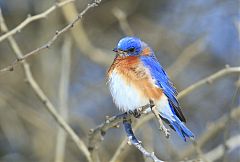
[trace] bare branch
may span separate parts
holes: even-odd
[[[229,74],[232,74],[237,73],[235,74],[240,74],[240,67],[233,67],[225,66],[227,67],[223,69],[205,78],[190,86],[182,91],[178,94],[178,98],[181,98],[185,96],[194,90],[200,87],[205,84],[210,84],[216,80],[218,80],[218,79],[223,77]]]
[[[78,15],[73,21],[62,29],[58,31],[56,31],[55,35],[45,44],[30,52],[23,56],[18,58],[10,65],[0,70],[0,72],[13,71],[15,66],[20,63],[21,63],[26,59],[31,56],[34,55],[38,54],[39,52],[45,49],[47,49],[57,40],[59,36],[63,34],[69,30],[74,27],[74,26],[85,14],[88,10],[97,6],[102,1],[100,0],[96,0],[92,3],[87,5],[87,7],[80,13]]]
[[[130,119],[126,120],[128,119],[124,119],[123,122],[123,126],[124,124],[125,131],[127,135],[129,142],[135,146],[139,151],[141,151],[144,156],[150,158],[155,162],[163,162],[163,161],[158,159],[155,155],[154,152],[150,153],[147,151],[145,149],[142,145],[140,141],[138,141],[133,132]]]
[[[167,67],[167,71],[170,76],[174,77],[187,66],[190,61],[204,50],[206,45],[204,41],[205,37],[200,37],[202,38],[199,38],[184,49],[180,55],[178,57],[174,63],[168,68]]]
[[[118,160],[121,161],[122,161],[122,158],[126,156],[124,155],[120,156],[126,146],[128,139],[129,138],[124,138],[124,139],[121,143],[112,157],[110,161],[110,162],[114,162]],[[147,121],[153,118],[154,116],[153,114],[149,114],[145,116],[142,117],[144,118],[141,118],[141,122],[142,120],[144,124],[145,122],[143,121]],[[141,126],[140,124],[142,123],[138,122],[137,122],[133,129],[133,131],[135,131]],[[127,151],[126,152],[127,154]]]
[[[62,117],[67,121],[68,121],[68,98],[69,82],[71,66],[71,54],[72,42],[69,36],[68,36],[64,39],[64,43],[62,49],[62,58],[61,75],[59,89],[59,112]],[[56,147],[55,162],[64,162],[65,148],[66,139],[67,137],[65,131],[60,127],[59,126],[57,137]]]
[[[65,1],[58,3],[57,3],[45,11],[39,14],[33,16],[29,15],[26,19],[13,29],[7,32],[1,36],[0,37],[0,42],[1,42],[10,36],[11,36],[19,32],[26,26],[32,22],[37,20],[45,18],[51,13],[58,8],[70,3],[76,0],[65,0]]]
[[[26,80],[32,88],[33,90],[39,98],[40,100],[44,105],[47,110],[61,127],[64,129],[75,143],[80,151],[82,151],[86,157],[89,162],[92,162],[89,151],[88,150],[84,143],[73,130],[66,122],[58,113],[53,105],[35,80],[30,69],[30,67],[26,60],[22,60],[24,72],[26,76]],[[8,39],[10,44],[14,51],[17,57],[23,57],[23,54],[17,43],[13,37],[9,35]],[[2,15],[0,11],[0,19],[2,30],[7,32],[9,30],[8,29],[5,23]]]

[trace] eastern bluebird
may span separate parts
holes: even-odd
[[[115,103],[119,109],[125,111],[125,112],[134,111],[138,108],[153,102],[159,115],[158,117],[160,121],[162,120],[168,124],[171,128],[177,132],[180,137],[186,142],[186,137],[190,138],[194,137],[193,133],[183,124],[186,120],[180,108],[179,102],[176,98],[177,92],[175,88],[164,70],[158,61],[153,51],[146,43],[135,37],[125,37],[118,42],[117,47],[113,50],[116,52],[116,56],[112,64],[107,73],[108,82],[111,94]],[[166,130],[166,128],[162,125]]]

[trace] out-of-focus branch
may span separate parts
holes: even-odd
[[[240,21],[239,20],[235,20],[234,22],[237,30],[238,30],[238,37],[240,41]]]
[[[82,53],[94,62],[99,64],[102,65],[106,66],[110,65],[113,59],[113,56],[105,54],[108,52],[106,52],[101,49],[94,46],[89,39],[82,23],[81,20],[80,20],[76,27],[71,30],[71,34],[74,39],[74,40],[81,51]],[[76,8],[75,4],[72,3],[62,8],[61,7],[62,13],[68,23],[71,23],[72,19],[74,19],[78,14],[77,8]],[[63,0],[59,0],[57,1],[61,1]]]
[[[150,158],[155,162],[163,162],[163,161],[158,159],[155,155],[154,152],[150,153],[147,151],[145,149],[142,145],[141,142],[138,141],[133,132],[130,119],[128,120],[124,119],[123,122],[123,126],[124,124],[125,131],[127,135],[129,142],[133,145],[146,157]]]
[[[207,158],[206,160],[206,157],[204,155],[202,150],[201,149],[201,148],[197,142],[198,141],[193,140],[192,143],[192,144],[194,148],[193,148],[196,152],[197,153],[197,157],[201,159],[205,162],[209,162]]]
[[[215,136],[221,131],[225,128],[226,124],[230,117],[233,120],[239,119],[240,117],[240,107],[239,107],[232,109],[232,110],[229,115],[227,114],[224,115],[220,118],[208,126],[207,128],[201,136],[196,140],[198,144],[199,147],[201,147],[207,143],[211,138]],[[194,151],[193,146],[189,146],[183,151],[179,154],[179,158],[181,159],[185,157],[189,157],[190,155],[194,153],[195,149]]]
[[[205,84],[210,84],[216,80],[217,80],[229,74],[235,74],[233,73],[240,74],[240,67],[229,67],[228,64],[225,68],[205,78],[190,86],[182,91],[178,94],[178,98],[181,98],[185,96],[194,90],[200,87]]]
[[[83,152],[89,162],[92,162],[89,151],[84,143],[77,135],[73,130],[60,115],[59,115],[54,106],[50,101],[38,84],[34,78],[30,69],[30,67],[26,60],[22,60],[24,72],[26,76],[26,80],[29,84],[40,100],[44,105],[47,110],[50,114],[56,121],[68,134],[71,138],[76,144],[79,150]],[[20,58],[23,57],[23,54],[17,43],[13,37],[11,36],[10,36],[7,38],[9,42],[11,47],[16,55],[16,56]],[[8,31],[8,29],[4,21],[4,19],[0,11],[0,15],[1,29],[6,32]]]
[[[223,144],[222,144],[218,146],[209,152],[204,155],[208,160],[214,162],[212,161],[216,161],[220,159],[224,154],[224,148]],[[237,136],[231,137],[231,138],[227,140],[226,144],[228,148],[228,152],[230,152],[240,147],[240,135],[235,135]]]
[[[68,35],[64,40],[64,43],[62,49],[62,58],[61,75],[59,89],[59,112],[65,121],[68,121],[68,98],[69,82],[70,78],[71,60],[71,56],[72,40],[71,40]],[[66,137],[67,137],[65,131],[60,127],[59,126],[57,137],[56,147],[55,162],[64,162],[65,149]]]
[[[204,38],[206,37],[200,37],[202,38],[198,38],[195,42],[192,43],[184,49],[182,53],[181,53],[173,64],[168,68],[167,69],[168,74],[172,77],[174,77],[186,67],[190,61],[204,50],[206,45],[204,41]]]
[[[11,36],[19,32],[25,27],[32,22],[37,20],[45,18],[51,13],[58,8],[70,3],[71,2],[75,1],[73,0],[64,0],[63,2],[57,3],[45,11],[39,14],[33,16],[29,15],[26,19],[13,29],[7,32],[1,36],[0,37],[0,42],[1,42],[10,36]]]
[[[228,158],[228,149],[229,149],[227,145],[227,143],[226,143],[230,136],[230,129],[229,129],[231,126],[233,118],[231,118],[231,114],[232,113],[227,113],[227,119],[228,119],[225,125],[225,128],[223,134],[224,138],[223,141],[224,151],[223,158],[223,162],[227,162],[229,161]],[[229,107],[230,107],[229,110],[231,112],[233,107],[235,105],[235,101],[237,105],[237,101],[240,95],[239,96],[240,90],[240,88],[236,85],[235,84],[236,88],[236,89],[234,93]]]
[[[63,34],[69,30],[74,27],[74,26],[85,14],[88,10],[97,6],[102,1],[100,0],[96,0],[92,3],[87,5],[87,6],[82,12],[78,14],[76,18],[69,24],[59,31],[56,31],[55,35],[45,44],[30,52],[26,54],[21,57],[17,56],[19,57],[10,65],[0,70],[0,72],[13,71],[15,66],[20,63],[23,63],[24,60],[33,55],[35,55],[39,53],[41,51],[45,49],[48,49],[59,37],[59,36]]]
[[[131,28],[130,27],[129,23],[128,23],[126,14],[120,9],[118,8],[113,8],[112,13],[113,11],[113,14],[118,20],[120,27],[124,33],[126,35],[130,36],[134,35],[134,34]]]

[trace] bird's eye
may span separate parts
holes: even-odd
[[[135,50],[135,48],[131,48],[127,51],[132,52],[136,51]]]

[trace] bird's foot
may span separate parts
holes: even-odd
[[[159,130],[162,131],[164,132],[162,133],[164,133],[166,138],[169,138],[170,136],[170,130],[166,128],[163,124],[160,124]]]
[[[129,112],[128,110],[129,114],[133,115],[135,118],[140,118],[141,114],[140,112],[142,111],[138,109],[136,109],[133,111],[129,110]]]
[[[160,119],[160,115],[156,107],[152,101],[150,101],[151,106],[152,104],[151,109],[152,111],[155,116],[158,120],[159,124],[160,125],[159,130],[164,132],[166,138],[169,138],[170,134],[170,130],[165,127],[161,118]]]

